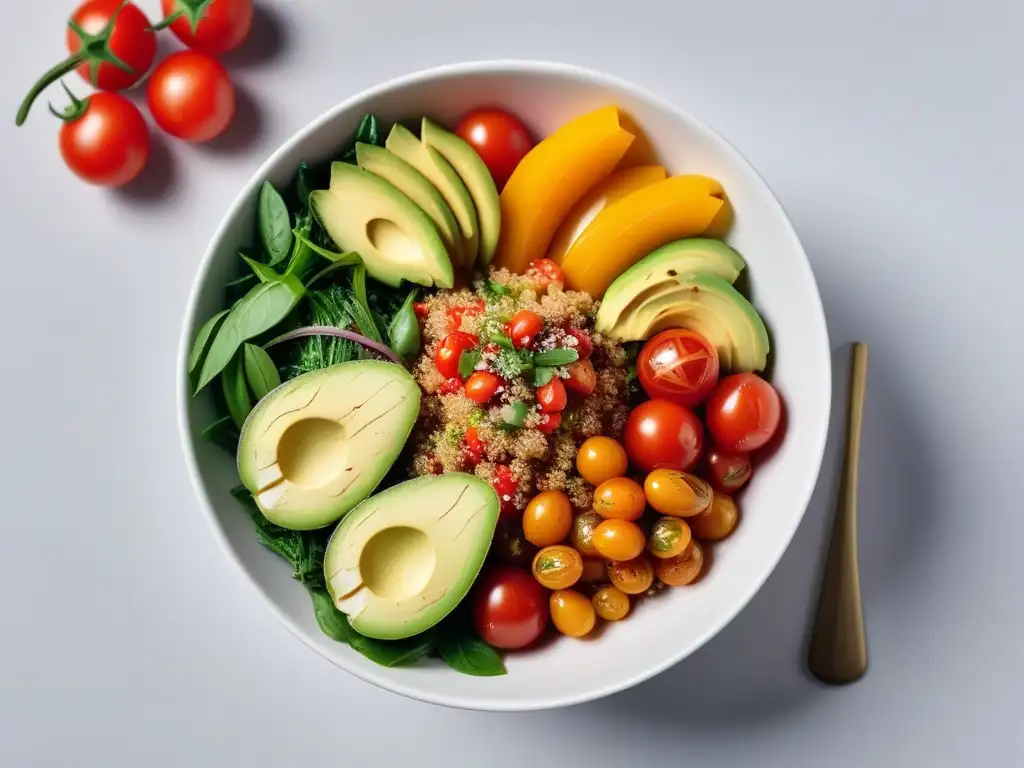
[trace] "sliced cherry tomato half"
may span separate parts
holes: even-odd
[[[669,329],[658,334],[645,344],[637,360],[637,372],[642,386],[651,398],[664,398],[692,408],[703,402],[715,386],[719,373],[719,359],[716,348],[700,335],[692,331],[683,329]]]
[[[459,362],[463,352],[473,348],[478,344],[477,336],[462,332],[455,332],[447,335],[439,345],[435,353],[435,364],[439,372],[447,379],[458,378],[461,382],[461,377],[459,373]]]

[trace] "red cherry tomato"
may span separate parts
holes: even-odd
[[[137,107],[120,94],[99,92],[83,100],[73,97],[73,104],[62,117],[64,123],[60,132],[59,143],[61,154],[67,166],[79,177],[92,184],[108,187],[121,187],[136,178],[146,164],[150,149],[149,128]]]
[[[593,343],[589,334],[585,331],[574,328],[570,328],[565,332],[570,336],[576,339],[577,344],[574,348],[577,350],[580,360],[587,360],[592,356],[593,350]]]
[[[483,574],[475,588],[474,605],[474,624],[477,632],[484,641],[497,648],[510,650],[522,648],[534,642],[542,633],[547,625],[549,613],[547,593],[527,571],[509,566],[495,566]]]
[[[716,348],[700,335],[692,331],[683,329],[671,329],[659,333],[645,344],[637,360],[637,372],[642,386],[650,397],[668,399],[688,407],[695,407],[704,401],[714,387],[719,375],[719,358]]]
[[[625,426],[624,441],[627,454],[633,465],[646,472],[659,468],[689,470],[695,465],[700,456],[703,445],[703,426],[694,413],[687,408],[671,401],[656,398],[641,404],[630,413]]]
[[[590,360],[580,360],[571,364],[567,368],[570,377],[564,380],[565,387],[577,394],[588,397],[596,388],[597,382],[597,375],[594,367]]]
[[[752,451],[764,446],[773,437],[781,419],[781,403],[777,391],[766,381],[753,373],[741,373],[726,377],[715,387],[706,404],[706,419],[709,431],[718,446],[728,451]]]
[[[488,402],[497,392],[504,382],[499,376],[488,371],[476,371],[467,380],[465,386],[465,396],[475,403],[482,405]]]
[[[529,348],[532,344],[535,336],[543,330],[543,320],[538,314],[529,310],[521,310],[514,315],[507,324],[505,329],[506,335],[510,338],[517,349]]]
[[[473,335],[461,332],[455,332],[447,335],[439,345],[435,353],[435,364],[439,372],[447,379],[458,378],[461,382],[461,377],[459,373],[459,363],[462,353],[467,350],[474,348],[478,342],[478,338]]]
[[[745,485],[752,475],[752,467],[749,453],[731,453],[715,448],[706,455],[707,469],[706,475],[715,491],[729,495],[733,494]]]
[[[500,515],[503,518],[515,517],[519,511],[514,500],[518,490],[518,482],[507,465],[500,464],[496,466],[492,484],[501,504]]]
[[[182,140],[193,142],[205,142],[214,139],[225,131],[234,117],[236,106],[235,90],[226,70],[218,61],[204,54],[191,51],[183,51],[167,56],[153,71],[147,87],[147,102],[156,123],[167,133]]]
[[[446,329],[448,333],[452,333],[461,329],[462,318],[467,315],[478,315],[483,313],[486,305],[482,300],[478,300],[469,306],[458,306],[450,308],[446,315]]]
[[[546,290],[550,285],[555,284],[564,285],[565,281],[564,274],[559,265],[551,259],[543,258],[534,261],[530,263],[525,275],[538,290]]]
[[[567,402],[567,393],[561,379],[556,377],[552,379],[549,383],[539,387],[536,391],[536,398],[543,412],[560,412],[565,409]]]
[[[161,5],[165,18],[178,17],[169,27],[182,43],[194,50],[210,55],[219,55],[238,47],[250,34],[254,17],[253,0],[162,0]]]
[[[554,433],[560,425],[562,420],[562,413],[558,412],[546,413],[541,414],[540,420],[538,424],[537,429],[543,433],[548,434]]]
[[[533,140],[525,126],[515,117],[504,111],[496,109],[481,109],[468,114],[459,124],[456,129],[456,134],[471,145],[487,166],[499,190],[503,187],[519,163],[533,146]]]

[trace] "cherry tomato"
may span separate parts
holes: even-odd
[[[449,334],[460,330],[463,317],[467,315],[478,315],[483,313],[486,306],[483,300],[478,300],[469,306],[459,306],[453,307],[446,312],[446,329]]]
[[[601,436],[588,438],[581,446],[576,457],[576,464],[579,474],[588,482],[596,486],[613,478],[623,476],[626,472],[628,465],[626,452],[620,443],[612,438]]]
[[[503,110],[493,109],[481,109],[468,114],[459,124],[456,129],[456,134],[471,145],[487,166],[499,190],[504,186],[521,160],[530,150],[534,143],[526,127],[516,118]]]
[[[98,92],[81,101],[72,95],[73,103],[62,117],[64,121],[59,138],[60,151],[66,165],[79,177],[92,184],[108,187],[120,187],[132,181],[143,169],[149,156],[150,140],[148,126],[137,107],[120,94]]]
[[[506,564],[529,570],[531,567],[532,561],[537,551],[536,547],[526,540],[525,535],[519,520],[500,520],[496,533],[494,543],[494,553],[499,560]]]
[[[630,414],[626,423],[624,437],[626,451],[633,464],[645,471],[661,468],[688,470],[695,465],[700,456],[703,445],[703,428],[698,418],[688,408],[667,400],[657,399],[640,404]]]
[[[562,271],[558,264],[548,258],[544,258],[533,261],[529,265],[525,275],[538,290],[546,291],[549,286],[553,284],[564,285],[565,279]]]
[[[669,329],[658,334],[645,344],[637,360],[637,372],[642,386],[651,398],[664,398],[692,408],[703,402],[714,387],[719,376],[719,358],[716,348],[700,335],[692,331],[683,329]]]
[[[575,393],[584,396],[592,394],[597,384],[597,375],[591,360],[579,360],[566,367],[570,377],[564,380],[564,386]]]
[[[677,556],[686,550],[692,539],[691,531],[687,523],[676,517],[663,517],[653,524],[647,544],[647,551],[656,558],[668,558]]]
[[[599,557],[583,557],[583,572],[580,578],[580,583],[592,584],[597,582],[606,580],[607,576],[606,561]]]
[[[646,592],[653,583],[655,574],[654,567],[649,559],[644,554],[633,559],[625,561],[608,562],[607,569],[609,579],[615,587],[629,595],[637,595]]]
[[[503,380],[495,374],[488,371],[475,371],[469,378],[465,385],[465,393],[467,398],[476,403],[482,405],[488,402],[497,392],[503,384]]]
[[[508,566],[497,566],[484,573],[475,588],[474,611],[474,624],[477,632],[484,641],[497,648],[506,649],[519,649],[535,641],[545,629],[549,615],[547,593],[526,571]]]
[[[644,489],[647,503],[662,514],[683,517],[689,517],[700,513],[711,505],[713,492],[709,484],[694,475],[676,470],[664,469],[657,469],[648,474],[645,480]]]
[[[636,558],[643,552],[645,545],[645,539],[642,531],[636,523],[630,521],[617,519],[605,519],[597,528],[594,533],[594,544],[600,555],[611,561],[627,561]]]
[[[595,489],[593,506],[595,511],[606,519],[614,519],[634,521],[642,517],[646,504],[643,488],[633,480],[627,477],[617,477],[606,481]]]
[[[459,362],[463,352],[474,348],[478,342],[478,338],[473,335],[461,332],[455,332],[447,335],[441,342],[437,348],[434,361],[438,370],[446,379],[457,378],[461,381],[461,377],[459,373]]]
[[[700,514],[688,520],[693,535],[705,540],[716,541],[724,539],[732,533],[738,523],[739,515],[738,507],[732,498],[724,494],[715,493],[711,506]]]
[[[461,456],[463,464],[467,469],[474,469],[484,457],[485,446],[475,426],[470,426],[465,432],[461,449]]]
[[[715,491],[728,494],[734,493],[745,485],[752,475],[752,467],[749,454],[741,452],[737,453],[726,452],[715,448],[708,453],[706,458],[707,464],[708,476]]]
[[[560,379],[556,377],[552,379],[549,383],[539,387],[536,391],[536,398],[542,411],[547,412],[559,412],[565,409],[567,402],[567,396],[565,387]]]
[[[550,614],[552,622],[558,631],[565,635],[578,638],[589,634],[593,629],[596,623],[596,613],[593,604],[583,595],[575,590],[563,589],[553,593],[550,598]]]
[[[518,489],[518,482],[507,465],[498,464],[495,469],[495,473],[492,481],[492,485],[501,503],[500,514],[502,518],[516,517],[518,510],[515,500]]]
[[[532,345],[534,338],[543,328],[543,320],[538,314],[529,310],[519,310],[509,321],[505,328],[506,335],[511,339],[515,348],[520,349],[528,348]]]
[[[147,102],[156,123],[171,136],[190,142],[205,142],[214,139],[227,129],[235,115],[236,103],[235,89],[226,70],[216,59],[193,51],[183,51],[169,55],[154,70],[147,85]]]
[[[177,19],[168,26],[183,44],[197,51],[211,55],[219,55],[234,49],[244,42],[251,30],[254,17],[253,0],[162,0],[162,10],[166,19],[176,15]]]
[[[551,434],[555,432],[561,424],[562,416],[562,412],[556,412],[548,413],[546,412],[541,414],[537,429],[546,434]]]
[[[701,573],[704,561],[703,550],[698,541],[692,539],[689,546],[683,553],[670,558],[656,560],[654,565],[657,577],[664,583],[670,586],[682,586],[691,584],[697,580]]]
[[[439,390],[440,394],[445,395],[455,394],[463,391],[464,385],[461,378],[457,377],[448,378],[441,386]]]
[[[594,543],[594,533],[603,520],[599,514],[593,511],[588,511],[577,516],[573,522],[571,534],[571,545],[583,555],[589,557],[597,557],[599,553]]]
[[[630,607],[630,601],[628,595],[613,585],[608,585],[599,589],[592,597],[592,603],[597,615],[604,620],[613,621],[621,620],[628,614]]]
[[[741,373],[726,377],[715,388],[707,402],[706,417],[708,428],[716,444],[727,451],[740,452],[756,450],[770,441],[778,427],[781,417],[781,404],[777,391],[766,381],[753,373]]]
[[[572,527],[572,506],[568,497],[562,490],[542,491],[530,501],[524,513],[522,524],[526,539],[538,547],[545,547],[557,544],[567,538]]]
[[[576,339],[576,346],[574,347],[578,352],[580,360],[589,360],[593,352],[593,342],[588,332],[574,328],[570,328],[565,332],[570,336]]]
[[[533,561],[533,575],[539,584],[549,589],[564,589],[572,586],[581,578],[583,571],[583,560],[579,552],[570,547],[561,545],[546,546],[538,552]]]

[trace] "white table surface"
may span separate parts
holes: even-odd
[[[1024,765],[1024,626],[1022,469],[1024,424],[1024,254],[1019,243],[1024,162],[1022,5],[1012,0],[829,3],[812,0],[596,3],[538,0],[497,3],[264,0],[257,42],[231,62],[245,96],[242,121],[227,145],[202,149],[162,142],[154,172],[130,193],[101,193],[69,178],[55,148],[56,123],[40,104],[23,130],[2,124],[3,352],[0,358],[0,472],[5,490],[0,541],[0,766],[524,765],[859,766]],[[863,338],[872,348],[862,475],[861,558],[872,667],[862,683],[826,690],[802,671],[803,645],[835,489],[835,435],[814,502],[791,548],[767,585],[735,622],[687,662],[633,691],[566,711],[510,716],[444,710],[376,690],[326,663],[280,627],[220,552],[193,497],[179,449],[174,410],[175,354],[187,291],[208,239],[239,187],[277,145],[333,103],[386,78],[444,62],[497,57],[550,58],[600,68],[636,81],[688,107],[737,143],[777,190],[802,235],[820,284],[835,348]],[[71,0],[10,3],[0,101],[12,116],[22,92],[62,51],[62,22]]]

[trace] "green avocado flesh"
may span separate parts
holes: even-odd
[[[410,374],[398,364],[374,361],[357,361],[339,364],[299,376],[274,390],[250,413],[240,436],[237,458],[239,476],[265,516],[275,524],[291,530],[315,530],[337,521],[373,492],[398,457],[419,414],[421,390]]]
[[[312,192],[310,196],[311,209],[319,222],[342,251],[354,251],[360,255],[370,275],[381,282],[396,287],[404,280],[421,285],[451,288],[455,282],[451,260],[442,239],[429,216],[405,194],[386,180],[364,169],[345,163],[333,163],[330,188]]]
[[[338,610],[348,615],[351,626],[363,636],[385,640],[398,640],[424,632],[442,620],[464,599],[479,573],[491,545],[499,514],[499,499],[489,484],[464,472],[437,476],[421,477],[387,489],[363,502],[345,518],[335,531],[328,544],[324,564],[326,586]]]
[[[414,167],[431,182],[440,193],[452,211],[460,228],[462,239],[460,250],[461,256],[458,266],[469,271],[476,260],[480,242],[480,227],[477,213],[471,194],[459,174],[438,150],[424,144],[411,132],[400,124],[395,123],[386,142],[387,149]]]

